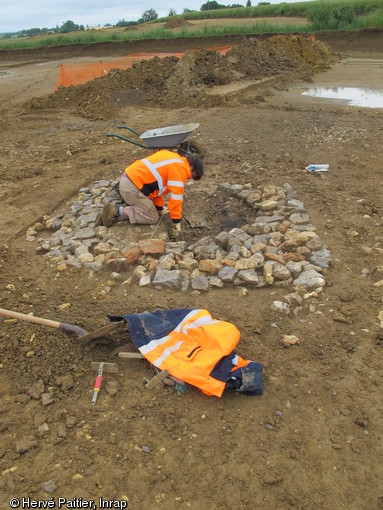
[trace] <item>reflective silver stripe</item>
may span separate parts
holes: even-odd
[[[163,194],[163,181],[161,176],[157,170],[157,165],[155,165],[151,163],[145,158],[146,159],[142,159],[142,161],[148,168],[156,180],[158,184],[159,190],[159,194]]]
[[[184,188],[184,183],[185,182],[181,181],[168,180],[168,186],[173,186],[180,187]]]
[[[220,322],[220,321],[213,319],[208,315],[199,318],[190,324],[185,325],[182,329],[182,333],[186,335],[189,329],[196,329],[202,326],[209,324],[214,324]]]
[[[181,194],[177,194],[171,193],[170,196],[173,200],[177,200],[181,201],[183,200],[183,196],[185,195]]]
[[[180,332],[186,322],[188,321],[197,314],[203,310],[199,309],[195,309],[197,310],[193,310],[186,315],[186,316],[178,325],[174,330],[176,332]]]
[[[239,360],[239,356],[237,355],[236,354],[232,360],[232,364],[236,366],[237,366]]]
[[[158,184],[159,190],[159,195],[162,195],[166,189],[163,184],[163,181],[161,176],[157,170],[159,167],[174,163],[178,163],[184,166],[186,165],[182,160],[177,158],[165,160],[156,163],[152,163],[145,158],[140,160],[145,164],[156,180]],[[182,187],[184,187],[184,183],[181,181],[170,181],[176,183],[182,182]],[[172,184],[174,185],[181,186],[181,184]],[[168,183],[169,186],[169,181]]]
[[[167,165],[167,164],[178,163],[183,165],[184,167],[185,165],[185,163],[180,159],[176,158],[172,159],[174,158],[168,160],[164,160],[153,164],[156,168]]]
[[[164,360],[172,353],[179,350],[183,343],[184,342],[180,341],[178,343],[165,349],[160,357],[156,359],[153,363],[155,366],[159,368]]]
[[[150,352],[158,347],[158,346],[163,344],[167,342],[170,336],[166,336],[159,339],[153,340],[147,344],[139,348],[139,351],[144,355]]]
[[[182,333],[186,335],[189,329],[195,329],[204,325],[217,323],[222,321],[212,319],[208,314],[194,320],[191,324],[185,324],[202,310],[198,309],[189,313],[173,331],[178,332],[182,331]],[[176,351],[178,351],[183,343],[183,341],[178,341],[175,345],[165,348],[163,352],[153,363],[158,369],[165,359],[171,354]],[[153,340],[146,345],[139,348],[139,350],[143,355],[147,354],[161,345],[165,344],[169,339],[169,334],[161,339]]]

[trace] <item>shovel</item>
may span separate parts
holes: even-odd
[[[81,327],[71,324],[63,323],[21,313],[0,308],[0,316],[10,317],[28,322],[42,325],[75,334],[80,338],[84,340],[89,340],[101,337],[107,335],[112,332],[125,326],[126,322],[125,320],[110,324],[92,332],[88,333]]]

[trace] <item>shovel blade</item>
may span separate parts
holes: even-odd
[[[109,324],[108,325],[94,331],[81,336],[79,337],[83,340],[91,340],[105,336],[113,332],[123,328],[126,324],[126,322],[123,318],[121,321]]]

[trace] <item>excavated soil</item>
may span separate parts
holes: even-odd
[[[250,508],[275,509],[381,508],[383,504],[382,468],[382,384],[383,300],[382,169],[383,163],[381,110],[300,96],[300,91],[309,84],[348,85],[381,89],[382,37],[380,32],[307,39],[298,36],[240,40],[225,56],[205,48],[224,44],[210,39],[201,51],[188,51],[182,59],[171,57],[138,63],[128,71],[114,70],[104,78],[53,93],[60,59],[75,60],[81,50],[68,48],[37,53],[0,53],[1,72],[0,141],[1,308],[77,325],[89,332],[108,324],[107,316],[169,308],[207,308],[214,317],[234,322],[242,334],[237,350],[241,356],[264,363],[266,392],[260,398],[225,392],[221,399],[209,397],[192,388],[180,395],[173,388],[160,385],[149,391],[144,385],[155,373],[146,361],[119,359],[113,350],[130,340],[125,330],[89,342],[51,327],[1,317],[0,384],[0,490],[5,509],[13,496],[25,504],[52,500],[58,509],[59,498],[67,498],[60,508],[74,508],[91,499],[98,510],[100,497],[115,501],[115,508],[212,509]],[[27,228],[50,216],[68,211],[80,190],[102,179],[116,179],[130,162],[151,152],[107,135],[126,124],[138,131],[191,122],[201,124],[191,137],[204,147],[206,174],[196,190],[184,199],[188,219],[203,217],[210,221],[188,241],[254,220],[254,212],[239,201],[230,200],[219,191],[221,182],[266,187],[291,187],[302,202],[316,231],[330,251],[332,264],[325,272],[326,285],[322,294],[302,293],[302,305],[287,316],[271,306],[294,289],[225,287],[207,292],[158,290],[131,284],[128,272],[119,279],[108,270],[60,268],[60,261],[36,254],[36,243],[28,239]],[[91,406],[95,361],[116,362],[119,373],[106,373],[96,406]],[[92,49],[92,57],[121,54],[120,46],[107,45]],[[315,174],[304,171],[309,163],[329,163],[329,173]],[[299,344],[285,345],[283,335],[297,335]],[[134,234],[153,234],[153,227],[134,227]],[[119,227],[119,234],[129,240],[132,226]]]
[[[244,40],[239,44],[234,46],[224,55],[218,52],[204,49],[196,51],[189,50],[182,58],[172,57],[158,58],[136,62],[129,70],[113,70],[105,77],[80,86],[62,87],[54,94],[46,98],[31,100],[30,109],[64,108],[93,120],[103,120],[115,117],[122,106],[136,105],[147,106],[158,106],[169,109],[177,108],[181,105],[191,107],[202,106],[206,108],[227,104],[227,98],[221,95],[206,94],[210,88],[246,80],[260,80],[277,76],[285,78],[293,73],[295,79],[308,79],[314,73],[328,68],[340,58],[322,43],[298,36],[283,38],[277,36],[261,41],[253,38]],[[237,95],[235,103],[241,102]],[[249,103],[249,97],[242,102]]]

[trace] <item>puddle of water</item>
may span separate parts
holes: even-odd
[[[6,71],[0,71],[0,78],[3,77],[9,76],[11,73]]]
[[[302,95],[321,98],[342,100],[347,101],[350,105],[355,106],[374,108],[383,108],[383,91],[374,90],[362,88],[342,87],[314,87],[302,93]]]

